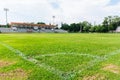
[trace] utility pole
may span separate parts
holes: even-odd
[[[6,27],[9,27],[7,26],[8,22],[8,14],[6,13],[10,10],[8,8],[4,8],[5,13],[6,17]]]

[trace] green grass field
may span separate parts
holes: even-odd
[[[0,80],[120,80],[120,34],[79,34],[75,33],[73,34],[55,34],[51,33],[47,34],[43,33],[40,34],[34,33],[32,34],[0,34]]]

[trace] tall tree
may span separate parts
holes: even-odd
[[[66,23],[61,23],[61,29],[66,30],[68,31],[69,29],[69,25]]]
[[[81,31],[85,32],[89,32],[92,25],[90,25],[92,24],[86,21],[83,21],[82,24],[83,30]]]
[[[120,17],[118,16],[107,16],[109,17],[105,17],[103,22],[103,26],[106,28],[107,28],[108,31],[112,31],[116,30],[117,27],[120,26],[119,22],[120,24]]]
[[[69,31],[72,32],[79,32],[80,30],[80,25],[75,23],[71,23],[73,24],[70,24],[70,28]]]

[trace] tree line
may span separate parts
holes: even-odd
[[[120,17],[118,16],[107,16],[109,17],[105,17],[102,23],[98,25],[92,25],[90,22],[86,21],[81,22],[77,23],[68,24],[66,23],[62,23],[61,25],[61,29],[66,30],[69,32],[105,32],[103,33],[109,32],[113,32],[118,28],[116,27],[120,26]]]

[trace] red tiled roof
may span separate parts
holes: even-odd
[[[54,27],[56,26],[53,25],[41,24],[27,23],[24,23],[16,22],[11,22],[10,26],[11,25],[12,26],[13,25],[17,25],[20,26],[18,25],[28,26],[28,27],[30,26],[35,27],[33,26],[44,27],[51,27],[49,28]],[[16,27],[17,27],[18,26],[16,26]]]

